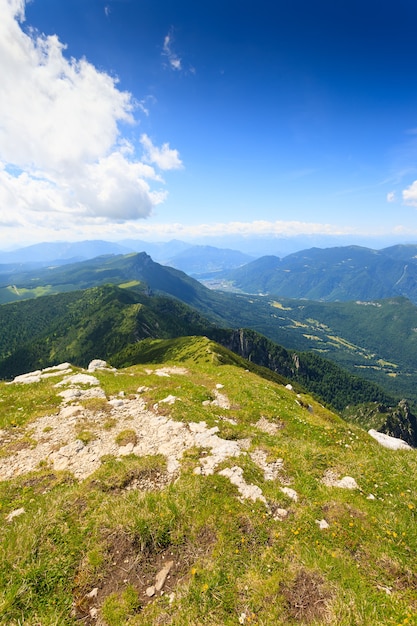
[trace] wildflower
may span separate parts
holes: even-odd
[[[202,592],[206,592],[207,591],[209,587],[207,583],[205,583],[202,587]]]

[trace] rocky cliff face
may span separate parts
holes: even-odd
[[[417,444],[417,418],[411,411],[408,402],[403,399],[398,404],[391,412],[385,422],[379,430],[387,434],[405,441],[416,448]]]
[[[265,337],[249,329],[236,329],[238,330],[224,331],[216,340],[228,349],[251,362],[271,370],[285,377],[293,377],[295,372],[296,367],[289,352],[284,348],[272,342]]]

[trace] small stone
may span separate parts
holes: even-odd
[[[289,513],[286,509],[280,508],[279,508],[275,510],[274,513],[273,519],[276,521],[282,521],[288,517]]]
[[[155,586],[151,586],[146,589],[145,593],[148,597],[152,597],[154,596],[156,591]]]
[[[23,508],[18,508],[20,509],[16,509],[11,512],[6,516],[6,520],[7,522],[11,522],[14,518],[19,516],[25,513],[25,509]]]
[[[320,530],[324,530],[329,528],[329,526],[328,522],[324,519],[320,520],[316,520],[316,522],[318,525],[320,529]]]
[[[124,401],[120,399],[112,398],[114,399],[109,400],[109,404],[115,408],[121,407],[124,406]]]
[[[159,401],[162,403],[173,404],[174,404],[177,399],[176,396],[172,395],[168,395],[167,397]]]
[[[92,607],[89,612],[91,620],[92,619],[97,619],[98,615],[98,609],[96,607]]]
[[[166,564],[162,570],[160,570],[156,576],[155,589],[159,592],[163,587],[165,583],[167,577],[170,571],[174,564],[173,560],[166,563]]]
[[[284,494],[288,496],[289,498],[295,502],[299,501],[298,500],[298,495],[296,491],[290,488],[286,487],[282,487],[281,490]]]
[[[339,480],[336,486],[340,488],[351,489],[358,489],[358,486],[354,478],[347,476],[346,476]]]

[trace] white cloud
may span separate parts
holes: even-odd
[[[302,222],[296,221],[277,221],[257,220],[250,222],[229,222],[205,223],[186,225],[179,223],[167,223],[153,224],[149,223],[121,224],[117,231],[117,238],[131,237],[160,239],[164,240],[174,238],[194,239],[204,237],[238,236],[247,237],[289,237],[301,235],[361,235],[356,229],[328,224]]]
[[[177,54],[173,51],[172,47],[173,37],[172,32],[172,28],[169,33],[165,36],[164,40],[163,49],[163,55],[168,58],[169,65],[173,70],[178,71],[182,70],[182,65],[181,58],[179,58]]]
[[[59,219],[74,216],[78,219],[131,220],[150,216],[153,207],[164,199],[166,192],[160,188],[164,181],[152,165],[160,169],[170,169],[182,166],[178,152],[164,143],[160,149],[149,140],[142,142],[147,157],[136,156],[134,146],[121,137],[121,124],[135,125],[135,111],[149,114],[143,103],[137,103],[130,93],[119,90],[116,79],[98,70],[85,59],[70,59],[65,56],[65,48],[56,35],[46,36],[23,27],[25,0],[0,0],[0,82],[3,96],[0,100],[0,220],[4,222],[11,213],[26,227],[35,220],[44,222],[54,228]],[[151,183],[157,184],[157,189],[151,188]]]
[[[154,146],[151,140],[146,134],[143,133],[140,140],[146,152],[146,160],[157,165],[160,169],[165,170],[178,169],[182,167],[182,163],[177,150],[170,148],[168,143],[164,143],[161,148]]]
[[[391,203],[396,201],[396,197],[395,192],[389,192],[386,198],[388,203]]]
[[[417,208],[417,180],[410,185],[407,189],[403,190],[402,194],[404,202],[406,205],[413,206]]]

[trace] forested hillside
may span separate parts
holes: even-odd
[[[4,287],[0,292],[21,301],[22,309],[16,308],[17,304],[9,303],[3,326],[5,330],[2,341],[7,344],[3,351],[3,358],[11,356],[4,372],[18,371],[25,363],[36,363],[48,348],[42,342],[34,348],[34,357],[30,357],[32,347],[26,346],[21,354],[10,355],[17,346],[16,341],[25,343],[25,338],[36,339],[33,330],[11,331],[9,336],[9,325],[14,317],[32,317],[35,330],[49,323],[52,312],[57,307],[64,309],[73,301],[72,290],[111,283],[129,291],[134,304],[142,303],[141,298],[147,294],[168,295],[192,307],[213,324],[226,328],[250,328],[290,350],[300,352],[313,351],[326,359],[330,359],[351,373],[376,383],[386,390],[391,397],[407,399],[417,404],[417,393],[414,382],[417,371],[417,306],[404,298],[331,303],[216,292],[207,288],[181,271],[155,263],[146,253],[123,256],[107,256],[76,264],[25,274],[18,285]],[[73,335],[54,348],[56,356],[63,353],[61,347],[72,347],[71,358],[76,358],[82,343],[86,345],[86,355],[92,354],[94,345],[102,345],[102,336],[106,338],[103,355],[111,354],[115,343],[128,344],[134,334],[139,338],[148,336],[165,337],[170,335],[155,327],[155,321],[148,320],[140,331],[132,329],[132,321],[114,324],[101,323],[103,314],[99,303],[82,326],[75,322]],[[51,291],[64,293],[63,301],[54,300],[50,310],[37,310],[50,306],[40,303],[34,305],[33,313],[24,298]],[[181,327],[172,336],[184,334],[200,334],[200,329],[194,330]],[[172,310],[169,326],[174,328],[176,324],[174,304],[166,307]],[[153,329],[149,336],[145,331],[147,324]],[[396,249],[389,254],[402,252]]]
[[[312,393],[325,404],[341,412],[348,406],[355,406],[365,403],[384,403],[390,415],[401,398],[386,392],[376,385],[343,370],[335,364],[313,353],[295,352],[278,345],[252,330],[220,328],[180,301],[164,296],[153,296],[114,286],[101,286],[83,291],[53,295],[0,307],[0,325],[4,330],[0,347],[0,377],[8,379],[27,371],[40,369],[67,361],[84,367],[98,355],[122,367],[142,361],[143,350],[150,361],[148,339],[168,339],[205,335],[246,360],[245,367],[259,372],[258,366],[265,368],[262,375],[284,382],[289,380]],[[413,429],[407,440],[417,443],[417,437]]]
[[[274,256],[265,256],[224,275],[225,286],[237,288],[246,293],[275,295],[281,297],[331,301],[370,300],[404,296],[417,303],[417,245],[409,246],[395,246],[381,250],[374,250],[358,246],[337,247],[325,249],[313,248],[292,254],[281,259]]]

